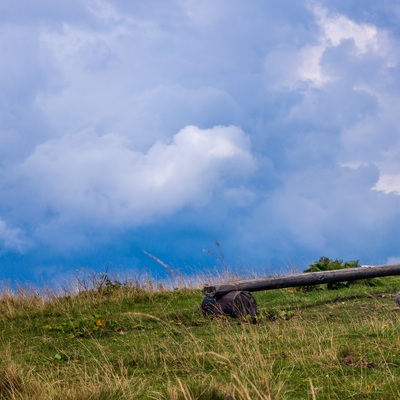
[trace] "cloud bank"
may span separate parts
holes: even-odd
[[[212,265],[216,260],[200,254],[218,238],[231,264],[243,263],[247,268],[279,268],[295,263],[300,269],[320,256],[359,259],[365,264],[380,263],[400,257],[397,246],[400,192],[399,97],[400,12],[395,2],[388,0],[377,6],[360,2],[305,1],[295,2],[195,2],[187,0],[151,1],[145,4],[115,0],[72,1],[60,7],[41,0],[32,7],[27,1],[0,5],[0,59],[5,60],[0,67],[0,257],[4,276],[70,269],[89,262],[94,268],[109,263],[146,266],[151,260],[142,259],[142,248],[184,268],[189,264]]]
[[[32,216],[41,222],[33,227],[38,235],[48,244],[63,240],[50,234],[47,229],[55,230],[68,237],[79,231],[95,226],[102,229],[136,227],[174,213],[185,207],[199,207],[208,203],[216,187],[224,187],[227,181],[244,177],[254,171],[255,163],[249,151],[249,140],[241,129],[234,127],[216,127],[204,130],[189,125],[174,135],[170,143],[158,141],[145,153],[135,151],[127,140],[115,134],[97,135],[86,131],[41,143],[17,168],[9,170],[7,176],[10,183],[18,182],[18,186],[11,189],[9,195],[18,210],[25,210],[25,218]]]

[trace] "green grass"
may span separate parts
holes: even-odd
[[[374,279],[375,286],[355,285],[337,290],[304,292],[288,289],[255,293],[259,310],[258,323],[224,317],[206,319],[201,315],[200,306],[203,297],[201,289],[185,288],[185,282],[180,281],[178,290],[168,290],[152,283],[116,284],[110,281],[105,285],[83,288],[56,296],[51,293],[39,294],[32,290],[21,289],[15,292],[3,288],[0,298],[0,399],[105,399],[248,399],[400,399],[400,309],[395,305],[394,296],[400,287],[400,277]]]

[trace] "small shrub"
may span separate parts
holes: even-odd
[[[282,320],[289,320],[294,317],[294,313],[293,311],[281,310],[274,308],[267,310],[261,313],[261,318],[266,318],[266,319],[271,321]]]
[[[327,257],[322,257],[315,263],[310,265],[310,268],[304,270],[305,273],[316,272],[328,271],[339,270],[350,268],[355,268],[360,267],[358,260],[344,262],[338,259],[332,260]],[[362,282],[367,284],[371,284],[369,280],[361,280],[356,281],[347,281],[335,283],[329,283],[325,285],[315,285],[303,286],[302,290],[308,291],[319,290],[325,290],[323,289],[334,290],[339,289],[344,287],[348,287],[352,284],[356,282]]]

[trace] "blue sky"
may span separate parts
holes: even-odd
[[[162,277],[165,269],[143,252],[151,253],[175,269],[190,272],[221,267],[219,249],[232,267],[247,271],[283,272],[295,268],[302,270],[322,256],[373,264],[399,262],[400,172],[400,6],[397,1],[325,0],[318,1],[160,0],[139,1],[109,0],[73,0],[66,2],[17,0],[0,2],[0,278],[42,280],[59,278],[81,268],[120,271],[146,271]]]

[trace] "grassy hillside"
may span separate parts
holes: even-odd
[[[106,279],[57,296],[51,293],[37,293],[33,290],[21,289],[15,292],[2,288],[0,300],[0,399],[105,399],[320,399],[400,399],[400,309],[395,305],[394,296],[400,287],[400,277],[374,279],[375,286],[355,285],[342,289],[305,292],[288,289],[255,293],[260,314],[257,324],[226,318],[203,319],[199,308],[202,300],[202,289],[189,289],[181,282],[178,289],[167,290],[150,282],[120,284]]]

